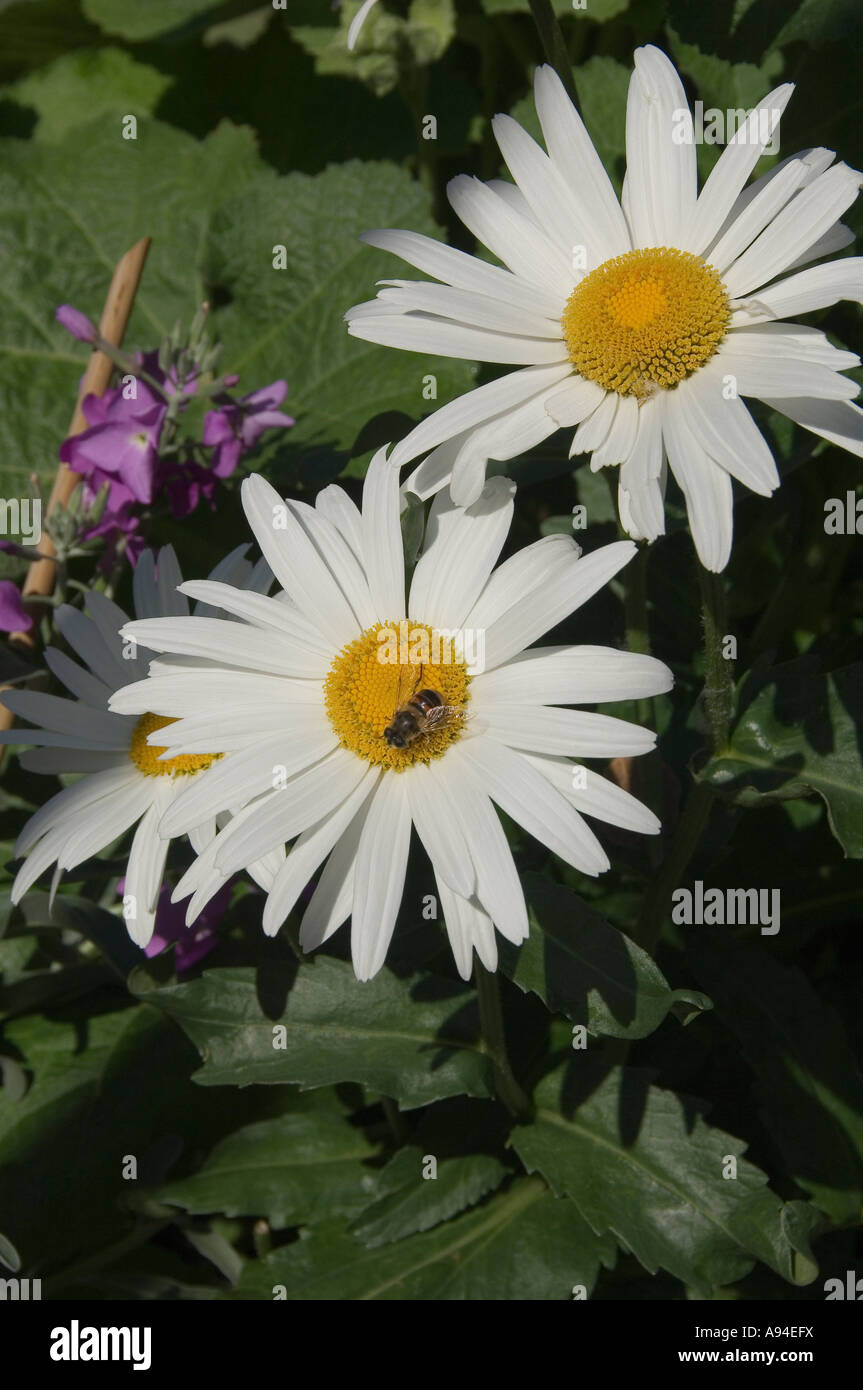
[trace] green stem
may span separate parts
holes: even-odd
[[[679,825],[659,868],[645,896],[635,933],[638,944],[651,955],[655,952],[672,893],[677,888],[696,849],[708,820],[714,794],[706,783],[698,782],[693,788],[682,811]]]
[[[699,564],[698,569],[701,592],[705,647],[705,671],[704,704],[709,726],[711,746],[714,754],[724,749],[728,744],[733,706],[733,662],[724,658],[722,650],[728,622],[725,589],[722,576],[705,569]]]
[[[488,971],[477,958],[475,966],[475,979],[477,991],[482,1035],[490,1066],[490,1090],[518,1119],[529,1119],[532,1114],[531,1102],[517,1081],[512,1071],[506,1046],[498,978],[496,974]]]
[[[580,109],[574,82],[572,65],[566,42],[549,0],[530,0],[532,13],[543,47],[547,60],[555,69],[576,109]]]

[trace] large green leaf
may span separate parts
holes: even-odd
[[[151,115],[172,79],[150,66],[137,62],[121,49],[108,47],[94,50],[86,49],[64,55],[47,67],[30,74],[5,90],[4,96],[23,106],[34,108],[39,117],[34,133],[38,139],[56,142],[63,140],[71,129],[91,122],[98,116],[106,126],[112,117],[116,140],[121,130],[121,116],[133,114],[138,118]]]
[[[816,1214],[803,1203],[785,1204],[767,1188],[765,1174],[741,1157],[746,1145],[720,1130],[709,1128],[690,1101],[650,1085],[647,1072],[614,1067],[597,1085],[597,1074],[585,1084],[565,1066],[545,1078],[536,1092],[537,1121],[514,1131],[513,1144],[529,1171],[540,1171],[555,1192],[570,1195],[596,1233],[613,1232],[652,1274],[661,1266],[703,1294],[742,1277],[759,1258],[792,1282],[809,1283],[818,1273],[807,1242]],[[729,1159],[736,1160],[736,1176],[723,1176],[731,1171]]]
[[[407,1109],[458,1093],[486,1097],[486,1059],[478,1040],[478,1021],[472,989],[428,976],[403,981],[384,969],[370,982],[358,983],[350,965],[324,957],[298,968],[273,964],[259,971],[249,968],[210,970],[194,982],[157,989],[144,988],[141,994],[176,1019],[196,1044],[205,1063],[195,1077],[203,1086],[298,1083],[304,1088],[355,1080],[395,1098]]]
[[[313,443],[346,451],[369,419],[379,412],[424,413],[423,377],[435,374],[440,404],[472,383],[472,365],[372,346],[349,337],[342,316],[352,304],[374,296],[376,278],[394,274],[394,259],[359,243],[360,232],[378,226],[403,226],[434,235],[427,193],[393,164],[350,162],[315,176],[278,176],[258,159],[250,131],[223,124],[202,142],[148,119],[140,121],[136,141],[121,138],[119,116],[80,127],[59,144],[0,141],[0,272],[4,310],[2,340],[2,486],[7,495],[26,492],[29,472],[36,471],[48,487],[87,354],[54,320],[55,307],[68,301],[97,320],[116,260],[144,234],[154,238],[126,341],[129,347],[154,347],[178,317],[188,320],[205,297],[213,303],[213,330],[225,343],[223,370],[242,372],[242,389],[250,390],[281,376],[288,378],[296,427],[277,443],[294,459]],[[274,269],[274,246],[286,247],[287,269]]]
[[[377,1150],[361,1131],[337,1113],[315,1112],[290,1114],[242,1128],[219,1143],[196,1174],[163,1187],[157,1197],[194,1213],[221,1212],[228,1216],[249,1215],[266,1217],[272,1227],[307,1225],[338,1215],[352,1215],[368,1204],[376,1179],[368,1163]]]
[[[614,1256],[613,1242],[597,1239],[580,1216],[574,1203],[553,1197],[538,1179],[523,1178],[482,1206],[434,1230],[370,1250],[362,1247],[338,1226],[316,1228],[308,1238],[280,1250],[260,1262],[247,1264],[234,1296],[244,1299],[331,1300],[567,1300],[576,1284],[592,1290],[601,1262],[610,1264]],[[285,1294],[273,1294],[282,1285]]]
[[[574,892],[537,874],[527,873],[523,880],[530,915],[531,931],[527,940],[519,949],[501,942],[501,968],[520,988],[538,995],[549,1009],[587,1027],[590,1033],[631,1039],[644,1037],[654,1031],[672,1008],[686,1018],[710,1006],[709,998],[696,991],[671,988],[650,956],[586,904]]]
[[[770,801],[817,794],[824,800],[831,829],[848,857],[863,857],[863,760],[860,743],[860,729],[863,724],[863,664],[855,664],[826,675],[814,673],[809,663],[794,663],[778,669],[745,710],[731,736],[729,746],[706,765],[701,775],[717,792],[743,806],[756,806]]]
[[[211,1144],[232,1126],[288,1107],[290,1093],[211,1093],[189,1083],[195,1053],[181,1033],[149,1006],[124,1007],[120,997],[109,995],[88,1010],[62,1011],[54,1019],[27,1017],[4,1025],[4,1038],[34,1079],[26,1096],[17,1100],[0,1090],[0,1201],[4,1233],[19,1250],[25,1274],[45,1274],[48,1279],[134,1233],[137,1222],[131,1204],[144,1185],[163,1180],[166,1160],[179,1157],[181,1173],[195,1159],[196,1151]],[[138,1161],[137,1179],[123,1178],[124,1160],[130,1154]]]
[[[372,1247],[430,1229],[476,1203],[488,1193],[499,1187],[512,1168],[512,1156],[505,1157],[504,1146],[511,1125],[502,1109],[480,1101],[459,1097],[429,1107],[409,1141],[400,1148],[378,1176],[374,1201],[355,1221],[352,1230],[365,1245]]]
[[[690,939],[689,952],[694,970],[715,996],[718,1015],[739,1039],[758,1078],[758,1095],[770,1136],[782,1152],[789,1173],[825,1212],[838,1221],[859,1219],[863,1202],[863,1076],[836,1014],[823,1003],[800,971],[781,965],[760,947],[703,931]]]
[[[84,15],[108,33],[138,42],[178,29],[192,20],[197,19],[208,11],[220,8],[219,0],[146,0],[146,4],[129,4],[127,0],[83,0]]]

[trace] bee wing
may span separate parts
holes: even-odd
[[[400,667],[398,676],[395,707],[397,709],[408,703],[416,692],[422,677],[423,669],[421,665],[409,663]]]
[[[454,706],[443,705],[433,708],[425,717],[426,730],[430,731],[438,727],[464,720],[466,711]]]

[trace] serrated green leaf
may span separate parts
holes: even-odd
[[[70,130],[99,118],[107,125],[109,117],[115,117],[115,139],[121,136],[121,116],[132,114],[139,118],[153,113],[163,94],[171,85],[171,79],[153,67],[137,62],[121,49],[109,47],[95,50],[85,50],[63,55],[48,67],[39,69],[5,90],[4,96],[24,106],[34,108],[39,117],[34,133],[35,138],[55,143],[64,140]]]
[[[504,1149],[511,1123],[500,1108],[459,1096],[431,1107],[424,1115],[410,1139],[378,1174],[373,1201],[354,1222],[352,1231],[366,1246],[373,1247],[430,1229],[476,1203],[500,1185],[511,1171],[512,1161]]]
[[[197,1172],[184,1180],[166,1184],[158,1194],[159,1199],[194,1213],[221,1212],[228,1216],[264,1216],[274,1228],[300,1224],[310,1225],[337,1215],[353,1215],[368,1203],[375,1184],[374,1170],[367,1164],[378,1151],[361,1130],[351,1125],[341,1115],[324,1112],[286,1115],[243,1128],[220,1142]]]
[[[758,1080],[757,1093],[769,1134],[782,1153],[789,1175],[837,1222],[860,1219],[863,1202],[863,1076],[837,1016],[820,999],[801,972],[778,963],[760,947],[704,931],[690,938],[688,952],[694,970],[715,996],[718,1015],[740,1041]]]
[[[694,990],[672,990],[651,957],[568,889],[537,874],[528,873],[522,876],[532,929],[528,938],[519,949],[502,942],[500,948],[501,969],[523,990],[537,994],[553,1012],[561,1013],[593,1034],[627,1038],[642,1038],[653,1032],[678,1002],[699,1010],[711,1007],[708,998]]]
[[[273,1299],[275,1287],[283,1286],[287,1300],[413,1301],[418,1300],[562,1300],[570,1297],[573,1284],[593,1288],[600,1263],[612,1263],[614,1244],[596,1238],[583,1221],[573,1203],[552,1197],[540,1180],[525,1178],[471,1212],[428,1232],[369,1251],[336,1226],[318,1228],[307,1238],[246,1267],[234,1296],[245,1299]]]
[[[729,1284],[744,1276],[759,1258],[789,1281],[807,1283],[818,1271],[807,1243],[818,1216],[802,1203],[785,1204],[767,1188],[765,1174],[741,1157],[746,1145],[721,1130],[710,1128],[689,1100],[650,1085],[648,1072],[616,1067],[601,1079],[596,1071],[563,1067],[547,1076],[538,1087],[536,1122],[514,1130],[512,1143],[528,1170],[541,1172],[555,1192],[570,1195],[594,1231],[614,1233],[652,1274],[661,1266],[706,1296],[715,1285]],[[729,1159],[735,1159],[736,1176],[727,1177]]]
[[[384,969],[372,981],[360,984],[348,964],[323,957],[301,967],[267,966],[266,981],[252,968],[206,970],[201,979],[156,990],[145,989],[141,995],[176,1019],[196,1044],[205,1063],[195,1077],[203,1086],[298,1083],[304,1088],[355,1080],[399,1101],[406,1110],[456,1093],[487,1097],[486,1059],[478,1040],[478,1021],[473,990],[428,976],[403,981]],[[268,1002],[262,1006],[262,989]]]
[[[129,4],[127,0],[82,0],[84,14],[108,34],[122,37],[133,42],[140,42],[180,28],[210,11],[220,8],[219,0],[147,0],[146,4]]]
[[[699,775],[721,795],[746,807],[815,794],[825,802],[830,828],[849,858],[863,857],[863,768],[858,731],[863,721],[863,664],[852,665],[824,676],[795,663],[776,670],[774,678],[762,688],[746,708],[730,738],[729,747],[710,761]]]

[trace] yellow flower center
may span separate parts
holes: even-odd
[[[325,707],[341,745],[373,764],[399,771],[417,762],[426,762],[442,755],[463,730],[470,680],[464,660],[454,659],[458,644],[426,625],[404,620],[369,628],[339,652],[324,682]],[[439,703],[424,697],[426,691],[440,697]],[[404,740],[405,746],[397,746],[393,739]],[[401,711],[402,718],[394,725],[395,716]]]
[[[632,251],[602,263],[577,285],[566,304],[561,321],[569,355],[579,374],[620,395],[633,394],[641,402],[660,388],[669,389],[705,364],[717,349],[728,328],[731,315],[729,299],[718,272],[697,255],[671,248],[663,247]]]
[[[133,732],[128,755],[140,771],[149,776],[172,776],[193,774],[202,770],[220,758],[223,754],[201,754],[183,755],[160,761],[161,755],[168,750],[164,747],[151,745],[146,741],[151,733],[176,721],[172,718],[145,713],[138,721]]]

